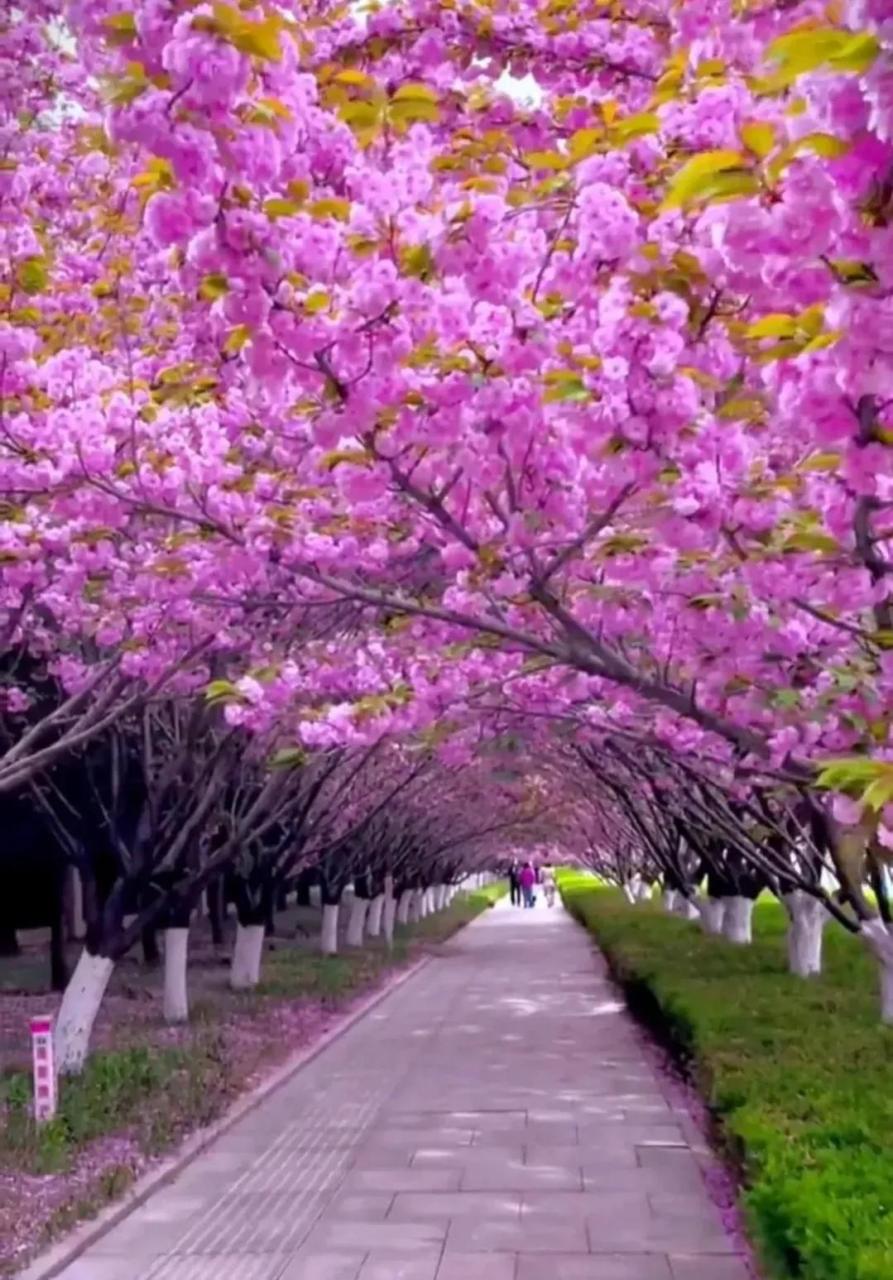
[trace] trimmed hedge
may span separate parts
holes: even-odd
[[[568,910],[594,934],[635,1009],[656,1023],[686,1065],[715,1118],[720,1139],[742,1173],[743,1202],[751,1233],[769,1275],[790,1280],[893,1280],[893,1031],[880,1025],[875,965],[858,940],[830,924],[826,932],[824,976],[807,983],[786,973],[784,910],[775,902],[757,904],[753,946],[740,948],[702,934],[695,925],[665,915],[658,905],[629,906],[618,892],[600,887],[592,878],[564,873],[559,884]]]

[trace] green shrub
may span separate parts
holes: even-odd
[[[753,1237],[771,1275],[802,1280],[893,1280],[893,1032],[879,1024],[875,965],[858,940],[829,925],[826,937],[824,976],[806,983],[786,973],[784,912],[776,902],[760,901],[755,914],[755,941],[752,947],[737,947],[706,936],[691,924],[665,915],[657,905],[630,907],[619,893],[604,889],[589,877],[564,874],[559,883],[569,910],[595,934],[614,972],[644,1015],[659,1019],[659,1028],[685,1060],[713,1115],[729,1155],[741,1168],[744,1207]]]

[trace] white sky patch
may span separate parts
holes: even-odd
[[[508,96],[521,105],[529,107],[538,107],[542,102],[544,95],[541,87],[530,73],[522,78],[517,77],[505,70],[495,82],[494,87],[497,91],[503,92]]]

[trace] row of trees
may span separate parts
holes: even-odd
[[[321,949],[326,955],[337,952],[340,904],[352,885],[345,942],[358,947],[368,936],[393,941],[395,926],[445,906],[466,876],[492,864],[499,852],[493,841],[521,838],[538,816],[507,783],[495,790],[487,771],[444,768],[423,745],[410,750],[385,740],[360,749],[334,748],[307,756],[228,725],[212,699],[154,700],[35,779],[22,791],[0,801],[8,835],[0,868],[7,928],[47,921],[39,912],[57,910],[56,928],[62,929],[62,892],[75,880],[84,946],[72,976],[55,972],[66,988],[55,1028],[60,1071],[77,1072],[84,1063],[94,1022],[116,963],[141,941],[149,959],[156,959],[158,933],[164,937],[164,1015],[170,1022],[188,1019],[187,960],[189,928],[199,911],[210,914],[215,941],[223,942],[222,921],[228,907],[237,918],[229,981],[234,990],[248,990],[259,983],[265,935],[293,893],[306,906],[314,895],[321,908]]]
[[[789,917],[788,954],[790,972],[803,978],[821,974],[823,933],[830,922],[869,939],[880,963],[882,1018],[893,1022],[893,950],[889,947],[887,929],[893,917],[885,851],[857,840],[838,842],[825,804],[807,788],[754,786],[747,790],[729,788],[703,762],[681,759],[657,742],[644,749],[618,737],[602,743],[599,752],[575,745],[561,764],[576,793],[570,811],[566,841],[580,862],[621,888],[631,903],[649,900],[658,885],[667,911],[699,922],[704,931],[743,945],[751,943],[754,901],[767,890],[783,903]]]

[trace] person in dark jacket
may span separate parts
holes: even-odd
[[[510,866],[509,871],[509,877],[510,897],[512,905],[516,906],[520,906],[522,902],[522,894],[520,880],[520,867],[517,861],[513,861]]]

